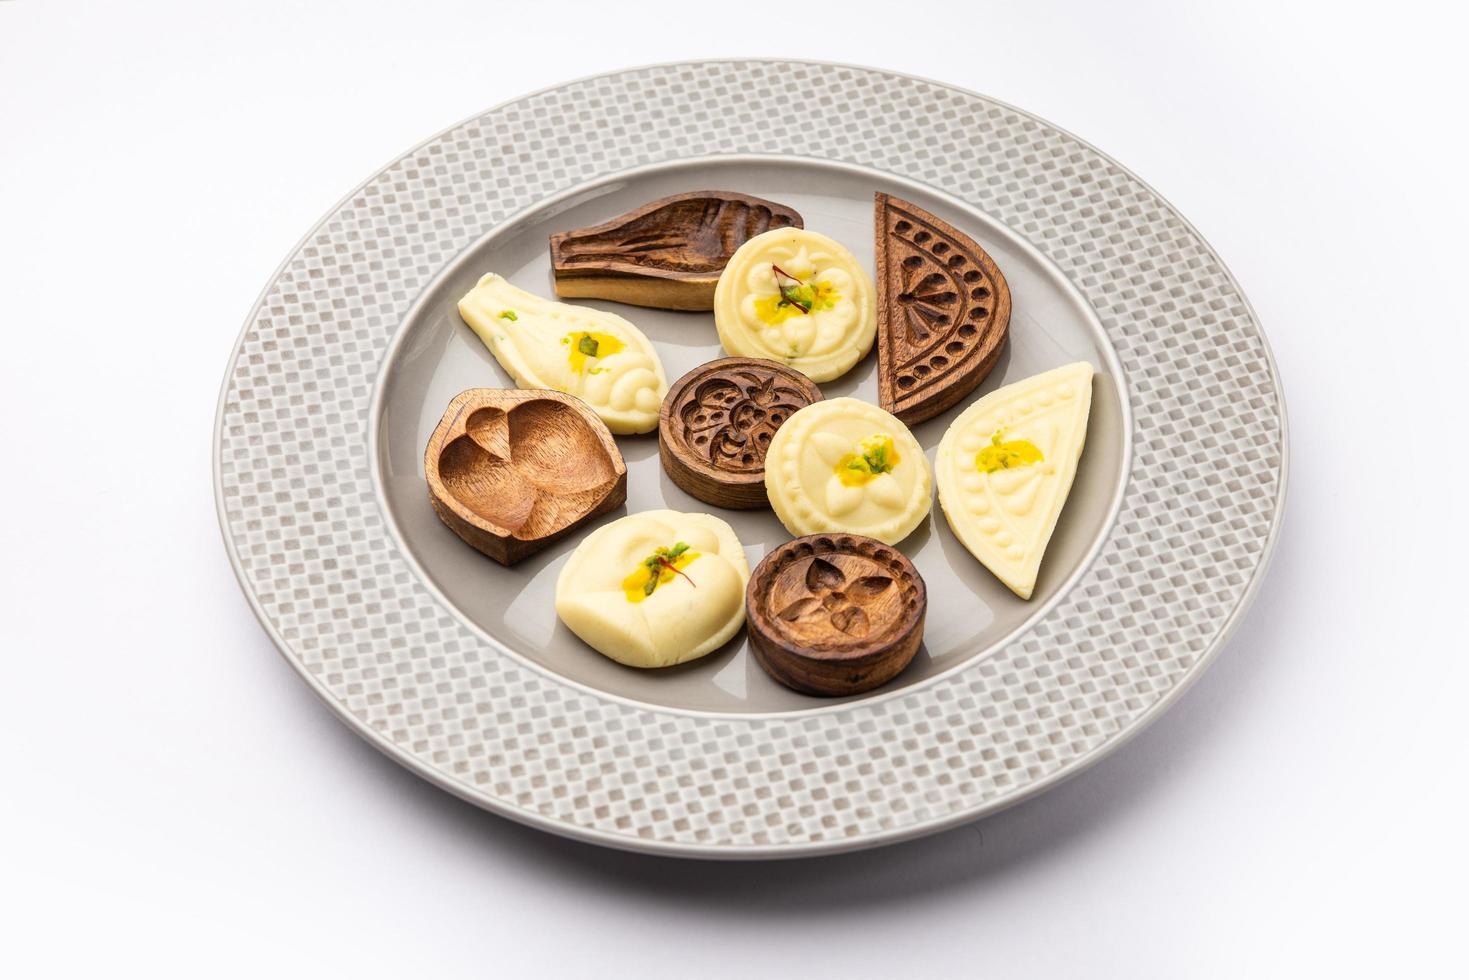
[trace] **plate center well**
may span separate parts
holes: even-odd
[[[513,387],[513,382],[457,314],[457,301],[485,272],[496,271],[524,290],[554,296],[547,239],[554,232],[600,223],[658,197],[705,188],[743,192],[789,205],[801,213],[807,227],[841,241],[873,271],[873,193],[880,190],[918,204],[970,235],[992,256],[1010,283],[1013,305],[1008,348],[980,389],[953,409],[912,429],[931,461],[948,424],[974,399],[1002,385],[1071,361],[1088,360],[1097,370],[1085,453],[1030,602],[1019,600],[959,545],[938,509],[897,548],[914,562],[929,589],[925,642],[914,661],[895,681],[861,698],[876,698],[944,673],[1003,644],[1063,595],[1091,559],[1115,516],[1128,467],[1130,415],[1117,359],[1094,312],[1060,272],[1016,234],[984,214],[931,189],[877,171],[799,158],[720,158],[645,167],[578,188],[503,222],[447,266],[408,313],[383,362],[374,401],[375,479],[387,521],[409,561],[457,614],[491,641],[480,656],[516,656],[597,691],[639,702],[701,712],[786,712],[819,709],[838,702],[796,694],[771,680],[750,656],[743,634],[714,654],[681,667],[649,672],[620,666],[586,647],[556,618],[553,603],[556,578],[585,529],[506,569],[470,548],[438,520],[430,504],[422,466],[425,447],[448,401],[468,387]],[[604,519],[652,509],[710,512],[729,522],[744,545],[751,567],[790,536],[770,511],[724,511],[681,491],[661,469],[656,433],[616,438],[629,470],[627,504]],[[585,299],[585,305],[616,312],[638,325],[656,344],[670,382],[704,362],[723,356],[710,313],[678,313]],[[846,375],[821,387],[827,398],[849,395],[877,403],[876,350]]]

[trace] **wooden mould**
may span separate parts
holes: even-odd
[[[599,225],[551,235],[550,249],[557,296],[607,299],[635,305],[681,310],[711,310],[717,281],[730,257],[746,240],[773,228],[804,226],[800,215],[789,207],[748,195],[722,191],[699,191],[662,198]]]
[[[794,412],[823,398],[820,389],[803,374],[775,361],[733,356],[705,363],[674,382],[660,409],[659,444],[661,463],[675,484],[701,501],[732,509],[749,509],[768,506],[764,480],[765,453],[776,430]]]
[[[879,400],[882,407],[910,426],[946,411],[973,391],[994,367],[1006,342],[1011,309],[1010,292],[1004,276],[987,253],[969,237],[921,208],[880,192],[875,195],[875,237],[879,365]]]
[[[750,645],[758,662],[776,681],[803,693],[836,696],[868,691],[892,679],[910,663],[921,644],[926,608],[926,587],[915,567],[901,552],[872,538],[841,533],[804,536],[781,545],[762,560],[749,580],[746,597]]]
[[[579,399],[557,391],[477,388],[462,392],[450,402],[425,451],[425,473],[432,505],[442,520],[464,541],[501,564],[509,565],[542,549],[575,528],[623,504],[626,497],[626,466],[604,422]]]

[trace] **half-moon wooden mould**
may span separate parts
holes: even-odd
[[[425,474],[433,507],[445,524],[467,543],[502,564],[509,565],[540,550],[582,524],[623,504],[626,497],[626,467],[607,427],[591,409],[575,397],[557,391],[477,388],[464,391],[451,401],[425,450]]]
[[[927,598],[925,583],[909,559],[897,550],[869,537],[843,534],[821,534],[797,538],[778,547],[763,559],[749,579],[746,592],[748,631],[755,659],[776,681],[803,693],[832,696],[848,695],[870,690],[892,679],[912,661],[922,641]]]
[[[698,191],[661,198],[599,225],[551,235],[550,249],[557,296],[607,299],[635,305],[680,310],[711,310],[717,281],[730,257],[745,241],[773,228],[803,227],[802,217],[790,207],[749,195],[723,191]]]
[[[875,195],[875,238],[879,364],[879,400],[882,407],[910,426],[946,411],[976,389],[997,363],[1008,335],[1012,299],[1004,276],[987,253],[969,237],[932,214],[905,201],[880,192]]]
[[[659,445],[662,465],[675,484],[701,501],[730,509],[750,509],[768,506],[765,484],[765,456],[775,431],[795,412],[823,398],[820,389],[803,374],[778,362],[756,358],[730,357],[711,361],[691,371],[674,383],[660,408]]]

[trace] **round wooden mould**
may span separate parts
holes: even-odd
[[[752,509],[768,506],[764,480],[765,457],[770,441],[778,427],[797,410],[822,399],[821,390],[803,374],[777,362],[758,358],[731,357],[711,361],[682,376],[670,389],[660,410],[659,443],[661,464],[676,485],[701,501],[730,509]]]
[[[540,550],[582,524],[621,505],[626,499],[626,466],[605,424],[582,400],[554,390],[477,389],[464,390],[451,401],[425,450],[425,473],[432,504],[440,519],[468,544],[502,564],[509,565]]]
[[[921,644],[927,601],[925,583],[909,559],[894,548],[872,538],[839,533],[804,536],[783,544],[764,558],[749,579],[746,596],[750,645],[758,662],[776,680],[802,693],[832,696],[856,694],[876,687],[893,678],[911,662]]]

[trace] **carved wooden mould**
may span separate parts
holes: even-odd
[[[704,502],[732,509],[750,509],[768,506],[764,480],[764,462],[771,438],[782,423],[797,410],[822,399],[821,390],[803,374],[777,362],[755,358],[729,357],[706,363],[683,376],[670,389],[660,409],[659,436],[660,457],[666,472],[679,487]]]
[[[718,278],[735,250],[750,238],[774,228],[803,226],[802,217],[790,207],[748,195],[721,191],[699,191],[661,198],[600,225],[551,235],[550,246],[556,293],[562,297],[593,297],[643,306],[683,310],[711,310]]]
[[[798,538],[775,549],[760,562],[748,582],[746,597],[750,641],[757,661],[777,681],[803,693],[836,696],[865,692],[892,679],[910,663],[921,644],[926,608],[926,586],[913,564],[896,549],[865,536],[822,533]]]
[[[549,545],[578,526],[623,504],[626,497],[626,466],[606,426],[591,409],[575,397],[554,390],[478,389],[465,390],[451,401],[425,450],[425,471],[431,503],[441,519],[468,544],[507,566]]]
[[[1010,293],[1005,278],[988,254],[971,238],[919,207],[882,193],[875,194],[875,235],[879,365],[879,400],[882,407],[910,426],[944,412],[972,392],[994,367],[1006,342],[1011,309]]]

